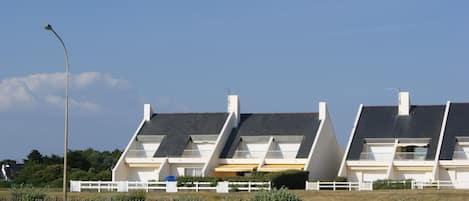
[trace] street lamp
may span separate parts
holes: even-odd
[[[61,44],[63,48],[65,56],[66,78],[65,99],[65,117],[64,138],[64,147],[63,178],[63,201],[67,201],[67,162],[68,140],[68,136],[69,112],[69,61],[68,57],[67,50],[63,41],[61,38],[55,31],[50,24],[46,24],[44,28],[45,30],[50,31],[57,37]]]

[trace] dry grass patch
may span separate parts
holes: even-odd
[[[469,201],[469,191],[465,190],[386,190],[364,191],[314,191],[294,190],[293,192],[299,196],[304,201],[465,201]],[[199,198],[205,201],[215,201],[219,200],[234,201],[248,200],[252,195],[252,193],[244,192],[234,192],[225,194],[221,194],[210,192],[181,192],[175,193],[155,192],[151,192],[147,194],[147,201],[169,201],[176,198],[189,197]],[[82,193],[69,193],[69,197],[75,199],[88,199],[108,197],[119,193],[110,193],[84,192]],[[0,192],[0,198],[11,195],[9,191],[3,188]],[[49,192],[49,196],[54,197],[61,198],[61,192]]]

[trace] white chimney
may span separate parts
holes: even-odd
[[[234,127],[235,129],[238,125],[240,120],[240,108],[239,99],[238,95],[228,95],[228,113],[233,114],[235,118],[235,123]]]
[[[327,106],[326,102],[319,102],[319,120],[325,120],[328,112],[327,110]]]
[[[410,99],[409,92],[399,92],[399,96],[398,115],[403,116],[408,116],[410,112]]]
[[[144,104],[144,120],[146,121],[150,121],[151,118],[153,114],[153,112],[150,104]]]

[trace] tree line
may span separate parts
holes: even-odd
[[[43,155],[37,150],[32,150],[24,161],[24,167],[16,173],[8,183],[4,181],[0,183],[0,186],[7,187],[14,185],[31,185],[37,187],[61,187],[63,180],[63,157],[53,154],[49,156],[47,155]],[[113,151],[98,151],[90,148],[83,150],[72,150],[68,151],[68,168],[67,180],[99,180],[103,181],[112,179],[112,168],[119,158],[122,152],[117,149]],[[4,160],[3,163],[8,163],[14,165],[15,161],[9,160]]]

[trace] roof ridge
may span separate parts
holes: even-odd
[[[446,104],[412,104],[409,106],[413,107],[412,106],[422,107],[423,105],[423,107],[432,106],[446,106]],[[398,107],[398,105],[364,105],[364,107]]]
[[[156,112],[158,113],[153,113],[156,114],[226,114],[229,112]]]

